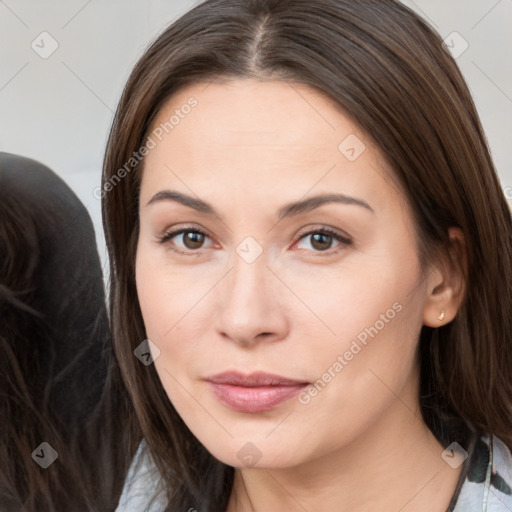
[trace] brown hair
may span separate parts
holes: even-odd
[[[386,157],[411,206],[417,233],[418,255],[425,271],[441,249],[452,255],[448,227],[458,226],[465,236],[467,251],[466,295],[455,320],[437,329],[423,326],[419,342],[422,415],[431,429],[442,438],[440,415],[455,418],[481,432],[495,434],[512,448],[512,344],[510,336],[512,329],[512,218],[493,165],[474,103],[454,59],[443,49],[441,38],[419,16],[395,0],[209,0],[197,6],[166,29],[147,50],[133,70],[120,100],[107,146],[103,172],[103,219],[111,265],[110,304],[115,350],[146,441],[165,482],[171,511],[187,509],[191,503],[199,510],[224,510],[232,487],[233,469],[214,459],[186,427],[168,399],[153,366],[140,365],[132,351],[146,337],[133,273],[138,232],[138,197],[143,161],[107,192],[105,186],[141,145],[153,120],[165,102],[186,84],[218,78],[248,78],[286,80],[309,85],[332,99],[352,117]]]

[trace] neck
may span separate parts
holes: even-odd
[[[456,487],[462,468],[452,469],[441,457],[442,447],[424,423],[418,405],[412,411],[400,400],[396,400],[383,418],[374,426],[347,445],[314,460],[309,460],[295,467],[261,469],[255,468],[237,469],[227,512],[275,512],[285,510],[301,512],[312,510],[319,512],[336,510],[342,512],[360,512],[370,510],[399,510],[403,512],[445,512]]]

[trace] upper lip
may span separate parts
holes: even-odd
[[[249,374],[244,374],[234,371],[227,371],[206,378],[205,380],[215,383],[249,387],[266,386],[289,386],[303,384],[307,384],[308,382],[287,378],[279,375],[262,372],[256,372]]]

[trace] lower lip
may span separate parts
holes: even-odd
[[[221,384],[208,382],[214,394],[220,402],[237,411],[244,412],[260,412],[270,410],[295,396],[309,384],[304,384],[273,386],[247,387],[226,384]]]

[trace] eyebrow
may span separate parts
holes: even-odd
[[[335,203],[347,205],[354,205],[362,207],[373,213],[375,213],[372,207],[364,200],[340,194],[329,193],[317,195],[304,200],[290,203],[280,208],[278,212],[278,218],[281,220],[286,217],[294,216],[307,213],[325,204],[331,203]],[[221,217],[212,205],[202,200],[176,191],[168,190],[162,190],[154,195],[149,201],[146,206],[162,201],[173,201],[195,210],[201,213]]]

